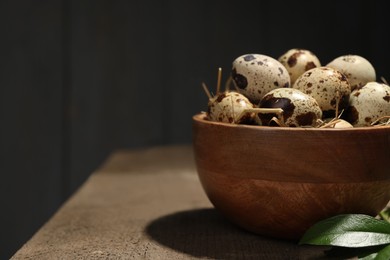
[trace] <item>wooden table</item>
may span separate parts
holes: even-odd
[[[268,238],[250,233],[230,223],[213,208],[202,189],[196,173],[191,146],[171,146],[115,152],[58,211],[11,259],[19,259],[317,259],[322,257],[324,248],[297,245],[296,243]]]

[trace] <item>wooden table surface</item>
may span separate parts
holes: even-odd
[[[191,146],[169,146],[135,150],[124,150],[113,153],[107,160],[57,212],[11,259],[19,259],[317,259],[323,257],[324,248],[307,246],[298,246],[296,243],[268,238],[250,233],[230,223],[214,209],[208,200],[202,188],[197,175]]]

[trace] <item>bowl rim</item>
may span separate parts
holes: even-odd
[[[280,126],[276,127],[266,126],[255,125],[237,124],[226,123],[222,122],[208,120],[206,112],[201,112],[196,114],[192,116],[193,121],[198,123],[224,127],[239,128],[247,128],[256,130],[275,131],[298,131],[307,132],[305,131],[326,132],[356,132],[377,131],[390,130],[390,125],[380,126],[362,126],[350,128],[326,128],[304,127],[284,127]]]

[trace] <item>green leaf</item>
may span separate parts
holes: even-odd
[[[299,244],[305,244],[350,247],[354,248],[359,247],[363,247],[379,245],[390,244],[390,223],[375,218],[367,215],[359,214],[346,214],[332,217],[319,222],[309,228],[301,239]]]
[[[389,260],[390,258],[390,245],[387,246],[378,252],[378,254],[376,255],[374,259],[377,260]]]
[[[373,253],[364,257],[358,257],[358,259],[363,260],[374,260],[376,259],[377,253],[375,253],[377,252]]]
[[[379,252],[375,252],[371,254],[367,255],[363,257],[358,256],[358,259],[363,260],[389,260],[390,258],[390,245],[383,247]]]
[[[329,250],[325,251],[325,254],[333,259],[337,258],[338,259],[351,259],[355,258],[367,260],[372,259],[374,259],[378,252],[383,249],[386,245],[379,245],[381,246],[361,247],[357,248],[341,247],[334,246]]]
[[[379,213],[379,215],[382,219],[388,221],[386,222],[390,222],[390,208],[387,208],[383,210]]]

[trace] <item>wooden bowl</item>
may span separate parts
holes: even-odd
[[[263,235],[294,240],[299,239],[309,227],[320,220],[339,214],[350,213],[360,213],[374,216],[386,206],[390,199],[390,126],[341,129],[296,128],[237,125],[208,121],[203,113],[193,116],[193,142],[196,166],[201,183],[209,199],[216,209],[233,222],[250,231]]]

